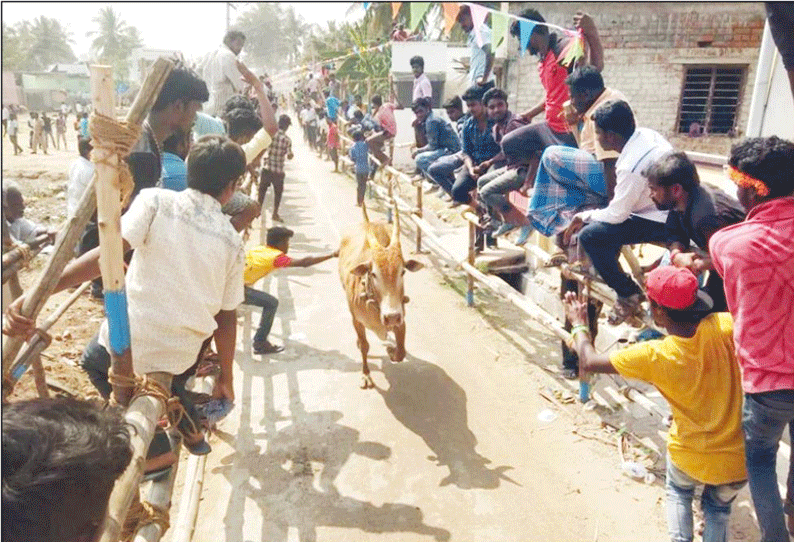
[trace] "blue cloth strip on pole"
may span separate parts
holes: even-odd
[[[120,291],[104,291],[104,297],[105,311],[108,322],[109,332],[109,346],[114,354],[120,355],[126,351],[130,346],[131,342],[126,293],[124,289]]]

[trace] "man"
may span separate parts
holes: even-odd
[[[2,124],[3,134],[1,135],[5,136],[7,132],[7,128],[8,120],[10,116],[10,110],[8,106],[4,105],[2,107]]]
[[[471,115],[463,127],[462,152],[463,168],[457,172],[453,183],[451,178],[436,177],[432,179],[439,184],[444,190],[450,194],[454,202],[458,204],[467,204],[472,201],[470,191],[477,187],[477,179],[491,167],[490,159],[498,155],[501,149],[493,137],[493,128],[496,123],[488,118],[487,111],[482,102],[484,90],[482,86],[472,86],[464,93],[463,98]]]
[[[794,283],[794,180],[794,143],[773,136],[768,138],[750,138],[733,146],[728,164],[730,177],[738,186],[738,199],[748,213],[745,221],[722,229],[710,238],[709,250],[714,267],[723,278],[728,307],[734,319],[734,338],[739,363],[742,369],[744,396],[744,428],[748,477],[763,542],[789,541],[783,512],[788,516],[789,530],[794,531],[794,454],[790,459],[785,507],[782,503],[776,477],[776,455],[783,430],[794,432]]]
[[[582,211],[575,215],[564,236],[565,245],[569,244],[572,235],[579,232],[579,242],[589,257],[594,267],[605,283],[617,293],[618,298],[608,319],[615,326],[635,314],[639,309],[643,297],[641,288],[621,269],[618,259],[622,245],[649,242],[663,242],[666,238],[665,224],[668,212],[658,210],[650,197],[650,191],[644,171],[673,147],[659,134],[648,128],[635,128],[634,114],[628,104],[620,99],[603,103],[593,114],[599,144],[606,150],[613,150],[620,153],[616,163],[616,183],[614,196],[606,208]]]
[[[267,233],[266,246],[259,246],[247,251],[244,275],[245,287],[245,304],[262,307],[262,315],[259,326],[253,340],[253,347],[254,353],[259,355],[277,353],[283,351],[283,346],[272,345],[268,339],[278,305],[278,299],[265,292],[254,289],[253,285],[259,280],[277,268],[294,267],[309,267],[338,256],[338,251],[322,256],[309,256],[298,259],[293,259],[288,256],[290,238],[294,235],[293,231],[283,227],[274,227],[269,229]]]
[[[3,489],[2,494],[2,539],[17,542],[83,542],[97,540],[99,527],[103,521],[115,482],[126,469],[132,458],[129,428],[119,409],[101,408],[90,402],[73,399],[38,399],[8,403],[2,410]]]
[[[326,114],[327,118],[336,122],[338,110],[340,106],[340,102],[338,98],[331,93],[330,89],[325,89],[323,92],[325,98]]]
[[[40,115],[36,112],[33,122],[33,149],[32,154],[37,154],[38,149],[41,148],[43,154],[47,155],[48,146],[48,142],[44,128],[44,123],[43,119],[44,113]]]
[[[412,102],[416,102],[419,99],[425,97],[432,98],[432,88],[430,80],[424,72],[424,61],[423,57],[417,55],[410,59],[410,64],[412,72],[414,76],[412,95]]]
[[[525,244],[532,230],[525,216],[508,201],[507,193],[522,187],[525,168],[511,169],[504,165],[483,175],[477,180],[478,196],[490,217],[488,228],[495,231],[495,238],[521,226],[522,230],[517,243],[521,245]],[[487,109],[489,119],[495,122],[493,129],[493,139],[499,145],[504,136],[525,124],[522,118],[513,114],[508,108],[507,95],[502,89],[493,88],[487,91],[482,101]],[[500,153],[483,163],[480,169],[486,169],[496,163],[504,163],[505,157],[501,150]],[[498,229],[493,226],[500,224]]]
[[[186,160],[189,152],[192,134],[178,131],[163,142],[162,148],[161,163],[162,174],[159,186],[170,190],[181,191],[187,189],[187,171]]]
[[[14,154],[15,156],[23,152],[22,147],[18,144],[18,140],[19,126],[16,113],[12,112],[9,117],[8,126],[8,130],[7,132],[14,149]]]
[[[421,97],[414,101],[412,108],[416,116],[416,122],[422,125],[427,139],[427,144],[423,147],[417,148],[412,152],[412,156],[416,161],[416,168],[425,176],[430,165],[441,157],[459,152],[461,148],[455,129],[447,122],[440,118],[433,115],[430,97]]]
[[[483,92],[494,86],[495,82],[495,77],[492,71],[494,60],[494,55],[492,51],[492,33],[489,27],[482,23],[479,29],[479,33],[482,43],[478,43],[470,8],[466,5],[462,5],[456,19],[458,23],[467,35],[467,45],[471,51],[469,60],[470,66],[468,76],[470,85],[484,87]]]
[[[430,99],[432,109],[432,87],[429,78],[424,73],[424,59],[420,56],[415,56],[410,59],[410,64],[414,77],[412,96],[412,103],[416,103],[421,98],[426,97]],[[420,148],[428,145],[427,135],[425,132],[424,122],[416,118],[412,124],[415,134],[415,140],[416,146]]]
[[[229,30],[224,37],[222,45],[213,53],[204,69],[203,77],[209,86],[210,92],[210,101],[207,108],[208,113],[215,116],[221,116],[220,109],[233,94],[241,93],[244,89],[244,85],[241,79],[242,74],[238,68],[237,58],[246,42],[245,34],[237,30]]]
[[[274,205],[272,215],[273,221],[283,221],[278,212],[284,188],[285,173],[284,169],[285,157],[292,160],[294,156],[292,150],[292,141],[285,133],[291,124],[291,118],[286,115],[280,115],[278,123],[279,129],[268,148],[261,172],[258,193],[258,205],[262,207],[266,193],[271,184],[274,188]]]
[[[93,148],[90,141],[91,140],[79,139],[78,144],[79,156],[71,165],[69,171],[69,178],[67,186],[67,216],[73,216],[84,193],[93,178],[95,171],[94,163],[90,160],[90,155]]]
[[[204,136],[194,145],[188,159],[188,189],[180,192],[157,188],[143,190],[122,217],[121,232],[126,253],[134,249],[126,276],[131,347],[135,355],[135,371],[141,375],[152,372],[168,373],[177,377],[187,375],[197,364],[197,357],[206,338],[214,335],[221,371],[212,396],[234,402],[233,363],[236,333],[236,308],[243,300],[243,279],[244,257],[242,240],[220,208],[234,195],[238,180],[245,170],[245,155],[240,146],[223,136]],[[176,383],[175,377],[171,391],[179,396],[186,411],[178,426],[184,437],[184,445],[194,454],[203,455],[211,451],[201,432],[195,408],[184,391],[185,378]],[[67,265],[54,289],[54,293],[100,276],[98,246]],[[98,335],[98,346],[105,352],[92,352],[82,363],[98,387],[107,386],[109,327],[105,319]],[[4,334],[27,336],[34,330],[35,322],[18,314],[26,296],[22,296],[8,307]]]
[[[561,65],[563,53],[570,41],[570,37],[560,36],[543,24],[536,24],[532,31],[528,47],[530,54],[538,56],[538,71],[545,94],[541,101],[522,115],[523,119],[529,124],[536,115],[544,113],[546,119],[539,123],[532,123],[514,132],[504,140],[503,147],[510,168],[514,169],[522,165],[528,165],[527,181],[529,185],[534,180],[539,158],[545,149],[553,145],[576,147],[576,141],[570,133],[562,116],[564,103],[569,99],[569,90],[565,83],[567,75],[575,68],[572,62],[567,68]],[[583,34],[587,42],[590,53],[589,63],[599,72],[603,69],[603,51],[595,24],[589,15],[579,12],[574,18],[574,24]],[[526,9],[520,17],[544,24],[545,19],[534,9]],[[511,34],[520,40],[520,26],[517,20],[511,27]]]
[[[45,227],[34,222],[24,217],[24,212],[26,207],[23,196],[18,186],[13,181],[4,181],[2,188],[3,217],[8,223],[8,231],[14,239],[22,243],[29,243],[40,235],[49,233],[54,241],[55,232],[50,232]]]
[[[380,95],[372,95],[371,102],[373,110],[372,116],[381,130],[369,136],[366,140],[371,152],[383,167],[391,163],[389,156],[385,154],[383,149],[385,142],[395,137],[397,129],[396,121],[394,115],[394,111],[397,107],[394,103],[390,102],[384,103]]]
[[[66,138],[66,115],[61,112],[56,119],[56,148],[62,143],[64,150],[68,150]]]
[[[353,102],[347,111],[348,118],[352,119],[354,116],[356,110],[361,111],[362,115],[367,114],[367,107],[363,102],[362,95],[358,94],[354,96]]]
[[[671,251],[670,258],[673,265],[690,268],[696,275],[713,269],[708,252],[708,242],[713,234],[725,227],[743,221],[746,215],[738,201],[720,190],[701,185],[696,168],[684,152],[670,152],[651,165],[646,174],[652,198],[658,209],[669,212],[666,224],[668,247]],[[710,272],[704,288],[714,302],[714,312],[727,311],[723,282],[718,273]],[[690,252],[690,242],[699,248],[698,252]]]
[[[772,38],[781,56],[782,61],[788,75],[793,100],[794,98],[794,37],[792,37],[791,29],[794,25],[794,7],[788,2],[765,2],[766,13]]]
[[[570,90],[571,106],[566,115],[566,121],[579,147],[556,145],[547,147],[541,158],[536,176],[531,179],[528,175],[524,190],[534,181],[534,190],[527,214],[533,226],[544,236],[554,236],[565,230],[576,212],[590,208],[599,208],[606,205],[614,191],[615,177],[615,163],[619,153],[603,149],[596,138],[596,130],[593,115],[600,105],[610,100],[625,100],[624,94],[605,86],[601,73],[594,66],[584,66],[573,71],[564,81]]]
[[[687,269],[664,266],[647,274],[647,290],[653,317],[657,324],[667,329],[669,336],[663,339],[644,342],[610,354],[598,354],[593,347],[588,332],[586,304],[571,292],[566,293],[565,308],[567,316],[575,324],[572,334],[583,371],[595,373],[617,373],[626,378],[635,378],[653,384],[670,404],[673,419],[667,440],[666,502],[669,534],[673,541],[693,541],[692,501],[696,485],[704,485],[701,502],[705,520],[704,541],[724,542],[728,540],[728,527],[732,502],[747,479],[741,430],[742,411],[741,378],[732,338],[733,325],[730,315],[723,313],[710,313],[714,304],[705,292],[698,290],[697,278]]]
[[[434,180],[437,178],[450,178],[454,179],[454,172],[463,166],[462,151],[450,155],[444,156],[436,160],[428,167],[427,176],[432,182],[424,182],[424,190],[429,193],[440,189],[440,185]],[[459,142],[462,141],[463,126],[472,114],[463,112],[463,102],[459,96],[455,96],[443,104],[443,106],[449,119],[454,125]]]

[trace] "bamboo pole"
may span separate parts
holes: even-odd
[[[146,498],[147,502],[157,508],[169,511],[179,462],[175,462],[170,468],[169,475],[163,480],[159,480],[152,483]],[[148,523],[139,528],[133,540],[135,542],[158,542],[166,532],[157,523]],[[178,456],[180,443],[180,439],[176,438],[170,438],[172,448]],[[191,479],[187,477],[188,485]]]
[[[474,268],[476,249],[476,227],[474,223],[468,221],[468,253],[467,257],[469,266]],[[474,307],[474,278],[472,274],[468,273],[467,276],[467,295],[466,297],[468,307]]]
[[[20,354],[10,368],[6,381],[7,387],[3,389],[3,396],[4,400],[13,390],[13,387],[26,370],[32,359],[39,354],[50,344],[51,340],[47,334],[47,332],[62,316],[66,311],[87,289],[92,283],[86,282],[75,290],[66,301],[63,302],[52,314],[37,327],[39,331],[27,344],[25,348]]]
[[[146,454],[155,432],[157,422],[164,413],[162,402],[153,397],[146,394],[132,401],[125,414],[125,421],[132,426],[131,435],[131,442],[133,453],[130,465],[116,482],[110,497],[107,512],[100,530],[102,534],[98,542],[118,542],[131,503],[137,492],[144,470]],[[172,374],[156,372],[146,375],[163,386],[165,390],[170,390]]]

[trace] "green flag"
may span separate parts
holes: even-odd
[[[429,2],[410,2],[410,24],[409,29],[412,33],[415,31],[423,17],[430,7],[431,3]]]
[[[492,35],[492,39],[495,49],[500,46],[507,37],[508,27],[508,16],[499,12],[492,12],[491,15]]]

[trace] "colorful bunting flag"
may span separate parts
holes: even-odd
[[[410,32],[414,32],[418,26],[427,11],[430,7],[431,2],[410,2],[410,23],[409,28]]]
[[[459,10],[458,4],[449,2],[446,2],[442,4],[445,26],[445,35],[449,35],[453,27],[456,22],[457,15]]]
[[[491,18],[493,49],[497,49],[507,37],[508,29],[508,18],[505,14],[497,12],[492,12]]]
[[[399,12],[402,2],[391,2],[392,10],[392,19],[394,20],[397,16]]]
[[[480,30],[485,21],[489,10],[482,5],[469,3],[468,5],[470,9],[475,36],[479,47],[483,47],[483,39]]]
[[[524,55],[529,45],[531,35],[535,25],[533,22],[523,19],[519,19],[520,41],[520,47],[521,55]]]
[[[371,3],[372,2],[363,2],[363,7],[365,11],[366,11]]]
[[[583,58],[585,54],[584,43],[584,37],[580,30],[574,36],[563,50],[561,53],[561,59],[559,60],[559,64],[564,67],[568,68],[578,61],[579,59]]]

